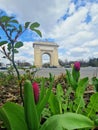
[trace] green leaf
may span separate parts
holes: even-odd
[[[51,81],[49,85],[49,88],[47,88],[47,91],[42,100],[38,103],[37,108],[38,115],[40,116],[42,111],[43,111],[44,108],[49,99],[53,85],[54,78],[52,77]]]
[[[91,116],[96,115],[96,112],[98,112],[98,92],[94,94],[90,97],[90,101],[87,107],[86,112],[88,113],[87,116],[89,117],[93,117]]]
[[[24,130],[28,130],[27,127],[24,116],[24,111],[23,107],[15,103],[7,102],[7,103],[3,105],[0,109],[0,121],[1,119],[4,123],[7,129],[8,130],[22,130],[23,129]]]
[[[76,91],[77,86],[77,82],[73,79],[73,77],[68,69],[67,71],[66,69],[66,78],[69,86],[70,85],[74,91],[75,89]]]
[[[7,41],[2,41],[1,43],[0,41],[0,46],[1,46],[8,43]]]
[[[95,77],[93,77],[92,80],[92,82],[94,86],[95,91],[98,92],[98,79]]]
[[[53,115],[58,114],[60,114],[60,110],[59,103],[57,99],[55,94],[54,94],[52,91],[48,101],[49,105],[49,107]]]
[[[14,47],[15,48],[19,48],[23,46],[23,42],[17,42]]]
[[[16,49],[14,49],[14,53],[18,53],[18,50]]]
[[[60,114],[61,112],[62,114],[62,106],[63,102],[64,92],[62,87],[60,83],[59,85],[58,83],[56,91],[56,96],[59,103]]]
[[[87,89],[88,81],[88,77],[81,79],[78,81],[78,85],[76,89],[75,97],[74,104],[74,110],[76,110],[76,113],[81,113],[82,112],[81,109],[82,111],[85,107],[85,102],[83,97],[86,87]]]
[[[85,109],[85,102],[83,97],[82,96],[80,97],[75,98],[74,102],[73,103],[73,111],[76,113],[83,113],[83,112]]]
[[[58,84],[57,87],[56,91],[56,95],[59,101],[61,102],[62,100],[62,98],[64,94],[63,88],[62,88],[61,84]]]
[[[45,84],[45,80],[46,79],[42,78],[40,90],[39,101],[38,103],[43,99],[46,92]]]
[[[6,16],[2,16],[0,19],[1,22],[8,22],[10,19],[10,17]]]
[[[22,27],[23,26],[19,25],[19,32],[22,32]]]
[[[70,82],[71,74],[69,71],[69,70],[66,69],[66,78],[69,85],[72,83],[70,83],[71,81]]]
[[[9,22],[16,23],[18,24],[18,21],[16,20],[12,20]]]
[[[14,26],[8,23],[7,22],[5,26],[7,29],[6,28],[7,31],[10,30],[10,26],[12,28]]]
[[[70,100],[70,98],[72,91],[72,87],[68,87],[68,88],[65,94],[65,100],[63,104],[62,105],[64,112],[67,112],[68,108],[70,112],[72,112],[73,102],[71,98]]]
[[[36,22],[32,24],[31,23],[30,28],[31,30],[36,32],[41,38],[42,36],[42,35],[40,31],[34,28],[38,28],[40,25],[40,24]]]
[[[10,43],[8,44],[7,45],[7,49],[10,51],[12,47],[11,48],[11,43]]]
[[[62,130],[66,129],[69,130],[80,129],[89,128],[93,128],[94,126],[94,122],[87,117],[80,114],[72,113],[64,113],[66,114],[55,115],[47,119],[47,120],[42,126],[40,130]]]
[[[39,23],[35,22],[36,23],[32,23],[30,26],[30,29],[33,30],[35,28],[37,28],[41,25]]]
[[[25,24],[25,28],[29,28],[28,27],[30,24],[30,22],[26,22]]]
[[[80,79],[78,85],[78,87],[76,89],[76,97],[80,97],[83,96],[84,93],[86,88],[87,88],[88,82],[88,77],[85,77],[87,78]]]
[[[42,35],[40,31],[36,29],[33,29],[33,31],[35,31],[41,38],[42,36]]]
[[[77,82],[78,82],[80,75],[80,71],[75,70],[74,66],[72,69],[72,73],[73,79]]]
[[[25,117],[28,127],[29,130],[38,130],[39,124],[38,115],[35,103],[34,98],[34,92],[33,91],[31,82],[28,80],[26,80],[24,86],[24,105]]]

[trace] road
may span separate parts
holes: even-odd
[[[71,72],[71,68],[43,68],[41,69],[40,69],[36,72],[36,76],[39,76],[48,77],[50,72],[51,74],[52,72],[52,74],[57,76],[63,73],[63,74],[66,73],[66,69],[70,70]],[[80,74],[81,78],[86,77],[93,78],[91,77],[97,76],[98,78],[98,67],[81,67],[80,72]]]
[[[49,73],[51,73],[56,76],[57,76],[63,73],[63,74],[66,73],[66,69],[70,70],[71,72],[71,68],[40,68],[42,69],[38,69],[38,70],[35,75],[35,76],[40,77],[40,76],[43,77],[48,77],[49,75]],[[98,67],[84,67],[82,68],[81,66],[80,73],[81,78],[86,77],[92,78],[93,76],[97,76],[98,78]],[[24,72],[23,70],[19,70],[22,75]],[[6,72],[6,70],[0,70],[0,72]]]

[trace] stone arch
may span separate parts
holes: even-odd
[[[49,54],[51,58],[50,61],[50,66],[57,66],[58,67],[59,66],[58,59],[58,45],[56,43],[50,42],[35,42],[34,44],[33,42],[34,52],[34,65],[37,67],[42,67],[42,55],[46,53],[47,54]]]

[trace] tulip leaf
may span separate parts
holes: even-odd
[[[25,115],[25,119],[27,123],[28,127],[29,130],[38,130],[39,125],[38,116],[38,115],[35,103],[34,98],[34,92],[33,91],[31,82],[28,80],[26,80],[24,86],[24,107]]]
[[[93,128],[94,126],[94,122],[87,117],[80,114],[72,113],[64,113],[66,114],[55,115],[47,119],[47,120],[42,126],[40,130],[62,130],[66,129],[69,130],[80,129],[89,128]]]
[[[59,103],[57,99],[55,94],[52,92],[51,93],[51,94],[49,98],[49,102],[48,100],[49,104],[49,107],[53,115],[61,113],[60,112]]]
[[[94,94],[90,97],[90,101],[88,105],[86,110],[88,114],[87,116],[90,117],[97,114],[95,113],[98,112],[98,92]]]
[[[23,130],[21,129],[25,130],[28,130],[27,127],[24,116],[24,111],[23,107],[15,103],[9,102],[5,103],[0,109],[0,120],[2,120],[3,121],[5,126],[7,129],[8,130]]]
[[[84,93],[86,88],[87,88],[88,82],[88,77],[85,78],[81,79],[80,79],[78,83],[78,87],[76,89],[76,97],[80,97],[83,96]]]
[[[43,98],[38,104],[36,108],[37,108],[37,111],[40,118],[41,113],[43,110],[45,106],[49,99],[53,85],[54,77],[50,76],[51,80],[50,85],[49,83],[49,88],[47,88],[46,93],[45,93]]]
[[[46,92],[45,84],[45,80],[46,79],[42,78],[40,90],[39,101],[39,102],[43,99]]]

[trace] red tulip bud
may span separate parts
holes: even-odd
[[[33,82],[32,85],[34,93],[35,104],[36,103],[37,105],[39,98],[39,86],[37,82]]]
[[[74,65],[75,70],[78,71],[80,70],[80,62],[75,62]]]

